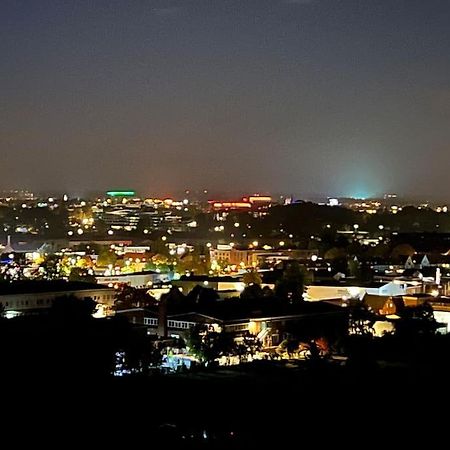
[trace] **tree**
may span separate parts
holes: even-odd
[[[92,319],[92,315],[95,311],[97,304],[91,297],[81,299],[71,295],[67,296],[62,296],[55,299],[52,306],[50,313],[52,316],[61,320],[74,322]]]
[[[110,265],[115,265],[115,264],[117,260],[117,256],[115,252],[111,249],[106,247],[104,247],[99,253],[96,264],[99,267],[106,267]]]
[[[423,335],[434,335],[438,327],[438,323],[434,317],[434,313],[430,304],[426,302],[427,303],[413,307],[404,308],[400,314],[400,319],[396,321],[396,335],[400,336]]]
[[[360,278],[361,270],[361,265],[357,258],[355,257],[351,258],[348,262],[348,268],[349,276],[358,279]]]
[[[374,332],[373,327],[376,319],[374,315],[368,308],[366,304],[362,302],[358,299],[359,300],[351,300],[349,307],[349,333],[351,334],[365,336],[373,336]]]
[[[294,354],[298,352],[300,344],[300,340],[294,337],[288,337],[287,339],[283,340],[280,344],[277,349],[277,353],[282,354],[286,353],[288,356],[288,358],[292,358]]]
[[[262,298],[264,294],[263,290],[259,284],[252,284],[245,287],[240,296],[243,299],[251,300],[253,299],[257,299]]]
[[[68,280],[72,282],[72,281],[77,282],[96,283],[97,282],[96,278],[92,273],[91,275],[87,269],[85,269],[77,267],[73,267],[70,272],[70,274]]]
[[[240,363],[244,357],[252,356],[261,349],[261,344],[256,336],[247,331],[243,335],[234,345],[233,353],[239,357]]]
[[[232,335],[223,330],[219,332],[209,329],[208,325],[204,324],[199,324],[193,327],[192,327],[189,334],[188,343],[190,350],[196,357],[206,365],[211,365],[215,364],[215,361],[222,356],[229,356],[235,354],[235,343]]]
[[[59,257],[56,255],[50,254],[52,255],[45,255],[44,261],[40,265],[40,271],[45,279],[58,279],[60,276],[60,270]]]
[[[256,285],[260,286],[262,283],[262,279],[259,273],[255,270],[251,270],[246,272],[243,276],[242,280],[245,285],[248,286],[252,285]]]
[[[147,293],[146,289],[137,289],[127,285],[124,285],[119,291],[116,296],[114,303],[114,309],[119,310],[130,309],[138,307],[146,307],[151,306],[155,304],[155,299]]]
[[[296,261],[289,261],[286,267],[283,272],[281,279],[276,283],[275,291],[277,296],[287,299],[291,302],[294,302],[302,300],[303,290],[305,275],[304,269],[301,268],[300,264]]]

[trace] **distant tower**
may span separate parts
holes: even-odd
[[[13,248],[11,244],[11,237],[9,234],[7,237],[7,242],[5,247],[2,251],[2,253],[14,253],[15,250]]]
[[[420,268],[426,267],[430,267],[430,262],[427,256],[428,255],[424,255],[424,256],[420,264]]]
[[[405,264],[405,269],[410,269],[414,268],[414,264],[412,259],[411,256],[409,256],[406,261]]]
[[[158,310],[158,326],[157,333],[159,337],[166,338],[167,336],[167,298],[169,294],[163,294],[160,299],[159,301]]]

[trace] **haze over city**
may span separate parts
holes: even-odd
[[[450,2],[443,0],[358,1],[354,0],[190,0],[122,2],[5,1],[0,6],[1,103],[0,110],[0,150],[2,154],[2,189],[25,188],[37,191],[66,190],[79,194],[111,188],[134,188],[141,192],[162,194],[187,189],[208,189],[217,192],[285,192],[299,194],[370,196],[392,191],[407,196],[449,197],[450,183],[446,174],[449,161],[450,71]]]

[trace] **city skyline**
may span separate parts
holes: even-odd
[[[383,1],[373,2],[317,0],[201,1],[144,1],[122,5],[105,2],[76,3],[67,1],[5,2],[1,6],[2,104],[0,111],[0,147],[3,156],[1,189],[23,186],[36,191],[70,191],[80,194],[117,187],[131,187],[143,192],[170,193],[175,191],[208,189],[217,192],[283,192],[302,195],[371,197],[392,191],[408,197],[445,198],[450,195],[450,186],[446,180],[450,134],[447,124],[449,116],[449,31],[450,5],[444,1]]]

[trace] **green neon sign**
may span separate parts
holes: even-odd
[[[134,191],[109,191],[106,193],[108,196],[115,197],[132,197],[136,195],[136,192]]]

